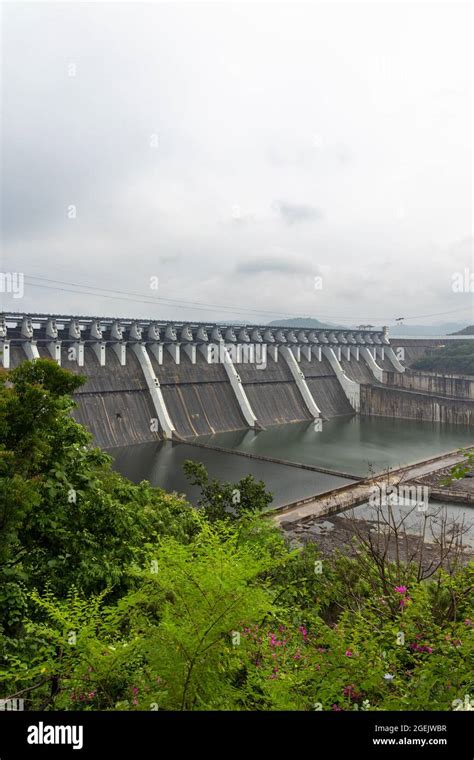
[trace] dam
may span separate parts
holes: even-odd
[[[26,360],[46,356],[73,372],[87,376],[87,383],[78,390],[75,417],[91,431],[97,444],[105,449],[165,439],[186,440],[196,437],[246,429],[262,430],[272,426],[311,421],[323,422],[338,416],[357,414],[471,425],[474,419],[473,378],[449,378],[410,371],[410,362],[444,339],[397,339],[392,346],[387,329],[299,329],[253,325],[171,322],[63,315],[3,314],[0,318],[0,358],[5,370]]]
[[[409,340],[391,342],[387,329],[296,329],[276,326],[101,318],[70,315],[8,314],[0,317],[0,358],[4,369],[14,368],[27,359],[48,358],[88,380],[75,393],[74,417],[91,432],[95,443],[113,454],[117,469],[133,480],[147,479],[154,484],[191,495],[180,469],[185,458],[203,460],[212,476],[232,480],[250,472],[266,481],[277,506],[368,476],[370,472],[405,465],[423,456],[436,456],[459,446],[471,446],[474,417],[473,378],[450,378],[412,371],[408,363],[434,342],[426,341],[410,350]]]
[[[403,373],[405,369],[390,345],[388,330],[317,330],[229,324],[187,323],[50,315],[4,314],[0,324],[0,350],[4,369],[14,367],[26,359],[49,358],[75,373],[84,374],[88,380],[77,392],[75,418],[90,430],[99,446],[108,448],[166,439],[185,440],[199,436],[244,429],[261,429],[290,423],[325,420],[361,412],[361,384],[378,385],[384,383],[384,372]]]

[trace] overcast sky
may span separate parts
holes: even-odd
[[[340,5],[257,4],[15,3],[3,5],[3,98],[2,271],[25,273],[24,298],[2,293],[3,309],[22,311],[265,322],[287,314],[308,315],[336,322],[390,324],[400,315],[427,324],[445,321],[472,323],[472,293],[453,292],[453,273],[473,270],[472,205],[472,12],[468,4],[405,5],[369,4]],[[70,283],[107,290],[78,294]],[[110,297],[118,291],[143,295],[122,300]]]

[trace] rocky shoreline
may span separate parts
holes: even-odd
[[[311,517],[297,520],[293,522],[287,521],[281,524],[281,528],[294,546],[301,546],[307,543],[313,543],[317,545],[323,556],[329,556],[339,551],[347,556],[356,556],[360,551],[357,540],[358,535],[365,541],[371,536],[374,541],[383,540],[383,531],[375,519],[363,518],[355,518],[353,510],[349,512],[320,517]],[[419,551],[422,540],[418,534],[407,531],[400,534],[398,538],[398,546],[396,536],[388,536],[387,555],[390,560],[395,560],[401,551],[408,557],[416,556]],[[440,553],[439,541],[430,540],[425,537],[423,544],[423,565],[425,569],[435,562]],[[468,544],[460,546],[459,559],[465,565],[474,558],[474,548]],[[454,550],[447,555],[448,562],[454,558]]]

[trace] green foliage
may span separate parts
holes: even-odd
[[[449,373],[467,375],[474,375],[474,340],[464,341],[460,340],[458,341],[450,341],[448,345],[430,351],[429,354],[419,359],[412,364],[412,369],[432,371],[442,373]]]
[[[185,474],[193,486],[197,485],[202,491],[197,505],[204,510],[210,520],[237,519],[246,512],[257,512],[264,511],[272,501],[272,496],[265,488],[265,484],[261,481],[256,482],[252,475],[248,475],[235,484],[229,483],[222,483],[216,479],[211,480],[203,464],[192,460],[187,460],[183,466]]]
[[[56,600],[51,593],[31,595],[44,614],[43,620],[29,624],[28,631],[38,650],[27,671],[20,666],[10,668],[8,682],[11,692],[34,680],[28,699],[30,708],[72,709],[205,710],[449,710],[473,693],[472,568],[465,568],[453,577],[441,573],[437,579],[392,587],[386,595],[381,586],[357,590],[357,599],[343,593],[349,565],[355,578],[363,567],[358,560],[323,560],[322,572],[315,572],[314,550],[290,552],[275,529],[256,518],[249,519],[243,531],[237,523],[209,520],[200,516],[200,531],[187,545],[166,537],[159,540],[148,567],[136,570],[139,586],[112,604],[105,594],[87,599],[73,590],[64,601]]]
[[[133,485],[111,470],[111,458],[91,445],[91,436],[69,414],[74,405],[68,395],[83,382],[48,359],[25,363],[0,378],[0,473],[2,484],[0,495],[0,630],[6,634],[0,641],[0,647],[10,653],[27,644],[21,630],[21,616],[24,612],[26,590],[48,583],[51,590],[63,598],[73,584],[85,594],[98,593],[106,587],[113,587],[117,596],[128,588],[133,580],[133,565],[145,561],[149,546],[161,535],[170,533],[185,543],[197,530],[194,511],[185,502],[146,483]]]
[[[0,515],[0,696],[23,695],[27,709],[68,710],[448,710],[473,698],[473,567],[458,567],[452,576],[440,570],[428,580],[418,581],[416,567],[375,560],[361,545],[355,558],[339,555],[322,558],[314,544],[292,550],[269,517],[261,514],[272,499],[262,484],[246,477],[236,484],[212,482],[201,464],[187,463],[186,472],[201,489],[200,511],[145,482],[135,486],[111,470],[110,458],[91,446],[90,435],[72,419],[70,394],[79,382],[51,362],[39,360],[0,378],[0,473],[2,481]]]
[[[453,480],[459,480],[463,478],[470,472],[474,470],[474,450],[466,449],[460,449],[460,453],[464,455],[464,460],[454,466],[450,471],[448,477],[444,479],[440,482],[446,485],[451,484]]]
[[[85,600],[75,589],[64,601],[56,601],[51,593],[41,595],[34,591],[30,596],[44,613],[44,619],[28,625],[28,634],[37,644],[41,657],[30,666],[28,676],[41,679],[44,673],[54,677],[59,690],[49,700],[56,709],[70,709],[77,701],[82,708],[123,709],[136,707],[149,710],[154,702],[162,709],[221,709],[238,704],[240,697],[236,682],[239,661],[235,657],[231,631],[239,631],[246,620],[258,621],[272,610],[272,594],[262,576],[275,564],[272,554],[273,540],[265,541],[266,528],[253,523],[247,524],[246,533],[263,534],[260,542],[242,541],[242,531],[233,529],[228,522],[209,522],[201,516],[199,533],[186,545],[171,537],[158,541],[145,569],[136,568],[136,576],[140,582],[138,589],[123,597],[114,605],[105,605],[105,594]],[[38,707],[45,702],[49,685],[32,691],[31,704]],[[20,669],[11,672],[13,689],[23,684],[24,672]]]

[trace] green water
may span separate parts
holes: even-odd
[[[324,423],[321,433],[316,431],[313,423],[300,423],[273,427],[259,432],[241,431],[217,434],[199,438],[209,444],[326,468],[364,477],[373,472],[383,472],[388,466],[392,468],[435,456],[452,450],[474,444],[474,429],[470,427],[368,416],[337,417]]]
[[[110,452],[114,457],[114,465],[117,470],[134,482],[145,480],[168,491],[175,491],[186,495],[191,502],[195,503],[199,495],[199,489],[190,486],[183,473],[182,466],[185,460],[192,459],[203,463],[212,478],[234,483],[251,473],[256,480],[263,480],[267,489],[274,495],[273,506],[280,506],[301,498],[305,498],[322,493],[354,481],[324,473],[320,473],[270,462],[262,461],[227,453],[169,442],[159,442],[115,449]]]
[[[459,426],[382,418],[351,416],[332,420],[325,423],[321,432],[316,432],[313,423],[294,424],[275,427],[259,432],[247,431],[218,434],[198,439],[208,444],[321,467],[361,476],[428,458],[474,443],[474,429]],[[204,463],[211,476],[220,480],[234,482],[248,474],[264,481],[267,487],[274,495],[274,507],[327,491],[350,482],[344,478],[222,452],[169,442],[158,442],[112,450],[116,469],[135,482],[146,480],[169,491],[183,493],[194,502],[199,493],[187,483],[181,468],[185,459],[194,459]]]

